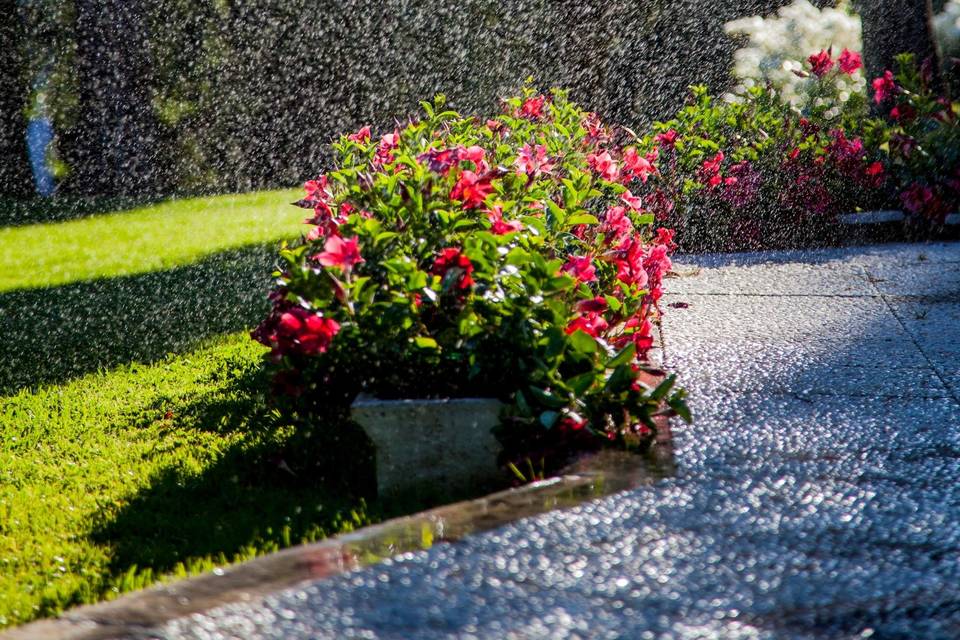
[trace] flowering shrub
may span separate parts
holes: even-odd
[[[860,73],[863,64],[857,51],[825,49],[809,55],[799,75],[808,80],[803,110],[785,99],[771,84],[746,89],[737,101],[714,100],[703,87],[694,87],[691,103],[669,121],[658,124],[637,142],[638,151],[651,160],[648,178],[636,192],[659,223],[675,227],[679,244],[686,250],[735,250],[830,242],[837,215],[862,210],[905,208],[914,222],[929,226],[942,223],[946,214],[958,210],[958,104],[931,93],[928,67],[918,68],[910,56],[902,57],[899,73],[889,72],[872,82],[872,100],[887,116],[874,117],[866,94],[839,99],[837,77]]]
[[[283,248],[269,317],[252,333],[255,339],[270,347],[277,391],[293,400],[298,411],[308,415],[328,403],[348,404],[359,391],[388,397],[497,396],[508,404],[498,435],[511,456],[611,443],[641,447],[653,439],[654,415],[665,400],[679,415],[689,415],[671,376],[652,389],[640,380],[654,336],[664,275],[670,267],[672,231],[653,228],[654,217],[632,193],[652,172],[651,160],[632,147],[619,148],[614,132],[556,91],[546,96],[527,91],[506,101],[504,113],[484,122],[445,110],[443,97],[423,104],[424,116],[375,138],[367,127],[334,143],[335,168],[305,185],[307,195],[299,204],[311,210],[310,230],[300,242]]]
[[[897,180],[899,196],[903,209],[919,222],[942,224],[947,214],[960,210],[960,105],[934,93],[931,88],[932,70],[929,63],[918,66],[911,54],[898,56],[898,70],[896,74],[890,71],[872,81],[873,99],[879,109],[888,114],[886,118],[869,124],[866,129],[872,136],[872,144],[887,151],[889,165]]]

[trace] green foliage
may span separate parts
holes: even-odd
[[[598,168],[607,149],[620,154],[594,116],[583,112],[558,91],[544,97],[530,91],[504,102],[504,113],[484,123],[447,109],[443,97],[423,104],[424,116],[375,140],[366,128],[335,143],[336,167],[308,185],[304,205],[315,209],[314,228],[304,241],[284,248],[272,313],[254,335],[273,349],[271,356],[278,364],[277,388],[291,397],[296,410],[308,412],[331,403],[347,403],[360,391],[388,397],[498,396],[510,405],[499,434],[509,454],[612,442],[638,447],[651,441],[660,398],[637,381],[637,372],[653,342],[651,323],[668,259],[669,233],[654,234],[650,218],[628,209],[620,200],[639,179],[627,170],[612,178]],[[613,228],[619,214],[625,226]]]

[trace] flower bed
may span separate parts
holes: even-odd
[[[872,101],[864,93],[848,92],[840,78],[860,75],[862,66],[859,54],[845,49],[837,55],[830,49],[811,54],[804,70],[794,72],[807,78],[802,96],[784,93],[770,85],[749,87],[732,101],[715,100],[703,87],[694,87],[691,104],[641,138],[638,148],[653,161],[653,169],[637,194],[660,223],[676,228],[679,245],[688,251],[753,249],[830,243],[837,234],[838,217],[847,213],[904,208],[911,234],[937,231],[950,213],[960,210],[960,105],[934,93],[930,65],[919,65],[909,56],[900,56],[900,68],[872,81]]]
[[[306,197],[298,204],[311,210],[310,230],[301,242],[283,248],[271,313],[252,335],[271,348],[276,393],[303,421],[313,421],[331,406],[347,406],[360,391],[382,398],[494,397],[506,404],[496,435],[505,450],[504,461],[537,460],[543,471],[563,462],[570,451],[609,444],[642,449],[655,439],[655,416],[665,406],[689,419],[682,392],[674,389],[673,376],[651,386],[642,375],[660,311],[658,303],[673,244],[673,231],[658,229],[633,192],[654,172],[652,155],[621,144],[623,138],[567,100],[562,90],[542,95],[530,91],[505,101],[503,113],[484,122],[445,110],[443,96],[423,105],[423,116],[375,138],[367,127],[334,143],[335,169],[306,183]]]

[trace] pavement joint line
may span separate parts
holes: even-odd
[[[663,297],[705,296],[728,297],[759,297],[782,298],[867,298],[874,299],[882,296],[882,294],[807,294],[785,293],[721,292],[665,292]],[[921,296],[907,296],[910,297],[923,297]]]
[[[861,268],[868,277],[867,280],[873,288],[877,291],[885,306],[910,339],[918,351],[929,365],[929,368],[947,391],[949,396],[957,406],[960,406],[960,397],[954,392],[952,387],[941,373],[939,369],[933,362],[914,334],[907,326],[884,294],[878,288],[875,281],[871,278],[866,266],[861,266]]]

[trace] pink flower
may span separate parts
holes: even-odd
[[[590,142],[606,142],[610,137],[609,133],[596,113],[588,113],[584,118],[582,124],[587,130],[587,137]]]
[[[328,202],[334,197],[330,188],[328,179],[326,175],[322,175],[314,180],[309,180],[304,183],[304,187],[306,194],[306,199],[311,200],[319,200],[324,202]]]
[[[609,327],[608,323],[599,313],[593,312],[589,312],[572,320],[565,329],[565,333],[571,334],[578,330],[580,330],[595,338]]]
[[[618,270],[617,278],[622,282],[628,285],[635,285],[643,289],[647,285],[648,277],[643,265],[645,249],[641,238],[637,236],[631,236],[624,239],[612,255],[613,261],[616,265]]]
[[[633,146],[625,150],[623,156],[623,162],[624,166],[623,175],[625,181],[635,178],[639,178],[642,182],[646,182],[649,174],[656,173],[656,169],[652,162],[651,156],[641,157]]]
[[[484,157],[486,153],[484,149],[476,145],[464,148],[462,145],[457,148],[458,156],[458,161],[468,161],[473,162],[478,172],[482,172],[486,171],[488,167]]]
[[[608,209],[605,214],[603,221],[598,230],[607,235],[607,242],[618,241],[624,236],[628,235],[635,229],[623,206],[616,206]]]
[[[673,241],[676,232],[672,229],[662,228],[663,227],[657,229],[656,233],[657,233],[656,243],[665,246],[668,252],[674,250],[677,246]]]
[[[529,144],[525,144],[521,150],[516,161],[517,171],[518,175],[538,176],[541,172],[548,173],[552,170],[554,165],[546,155],[546,149],[544,145],[537,145],[533,147]]]
[[[520,115],[527,118],[536,119],[542,117],[542,111],[545,100],[545,96],[536,96],[538,97],[529,98],[524,101],[520,110]]]
[[[375,166],[381,166],[393,162],[394,158],[392,151],[400,144],[400,136],[398,131],[383,135],[378,146],[373,162]]]
[[[435,258],[432,273],[440,276],[445,282],[449,277],[459,291],[463,291],[475,284],[472,275],[474,268],[468,257],[463,254],[461,248],[450,247],[442,249],[439,255]]]
[[[493,191],[493,187],[489,178],[486,178],[468,170],[464,170],[456,183],[450,193],[450,198],[461,202],[466,209],[475,208],[481,205],[489,194]]]
[[[920,215],[935,223],[942,224],[951,207],[948,202],[929,186],[914,183],[901,194],[901,199],[906,210],[915,215]]]
[[[812,72],[819,77],[823,76],[831,70],[834,64],[830,50],[821,50],[819,53],[809,56],[808,61],[812,68]]]
[[[324,247],[324,251],[311,257],[326,267],[338,267],[345,273],[349,273],[355,265],[364,262],[360,254],[358,244],[358,236],[345,240],[338,236],[334,235],[327,238]]]
[[[597,280],[596,272],[590,256],[571,256],[562,268],[562,271],[569,273],[575,277],[580,282],[591,282]]]
[[[897,87],[892,71],[886,70],[883,76],[877,78],[872,81],[872,86],[874,90],[874,97],[875,103],[879,104],[888,97],[893,94]]]
[[[657,134],[654,138],[654,142],[662,146],[669,148],[674,148],[678,135],[677,131],[675,129],[671,129],[663,133]]]
[[[853,52],[845,48],[844,48],[838,58],[838,62],[840,71],[846,74],[851,75],[858,70],[862,68],[862,60],[861,55],[857,52]]]
[[[587,162],[592,171],[608,182],[612,182],[616,180],[619,174],[619,170],[616,163],[608,151],[604,151],[601,153],[592,153],[587,156]]]
[[[347,136],[348,140],[360,143],[369,141],[371,137],[371,130],[369,126],[363,126],[360,130],[353,134]]]
[[[502,205],[496,205],[486,210],[488,219],[491,223],[491,232],[496,235],[504,235],[508,233],[516,232],[522,230],[522,222],[515,220],[505,221],[503,218]]]
[[[626,204],[633,210],[637,211],[641,210],[642,201],[639,197],[632,194],[630,190],[628,190],[621,195],[621,200]]]

